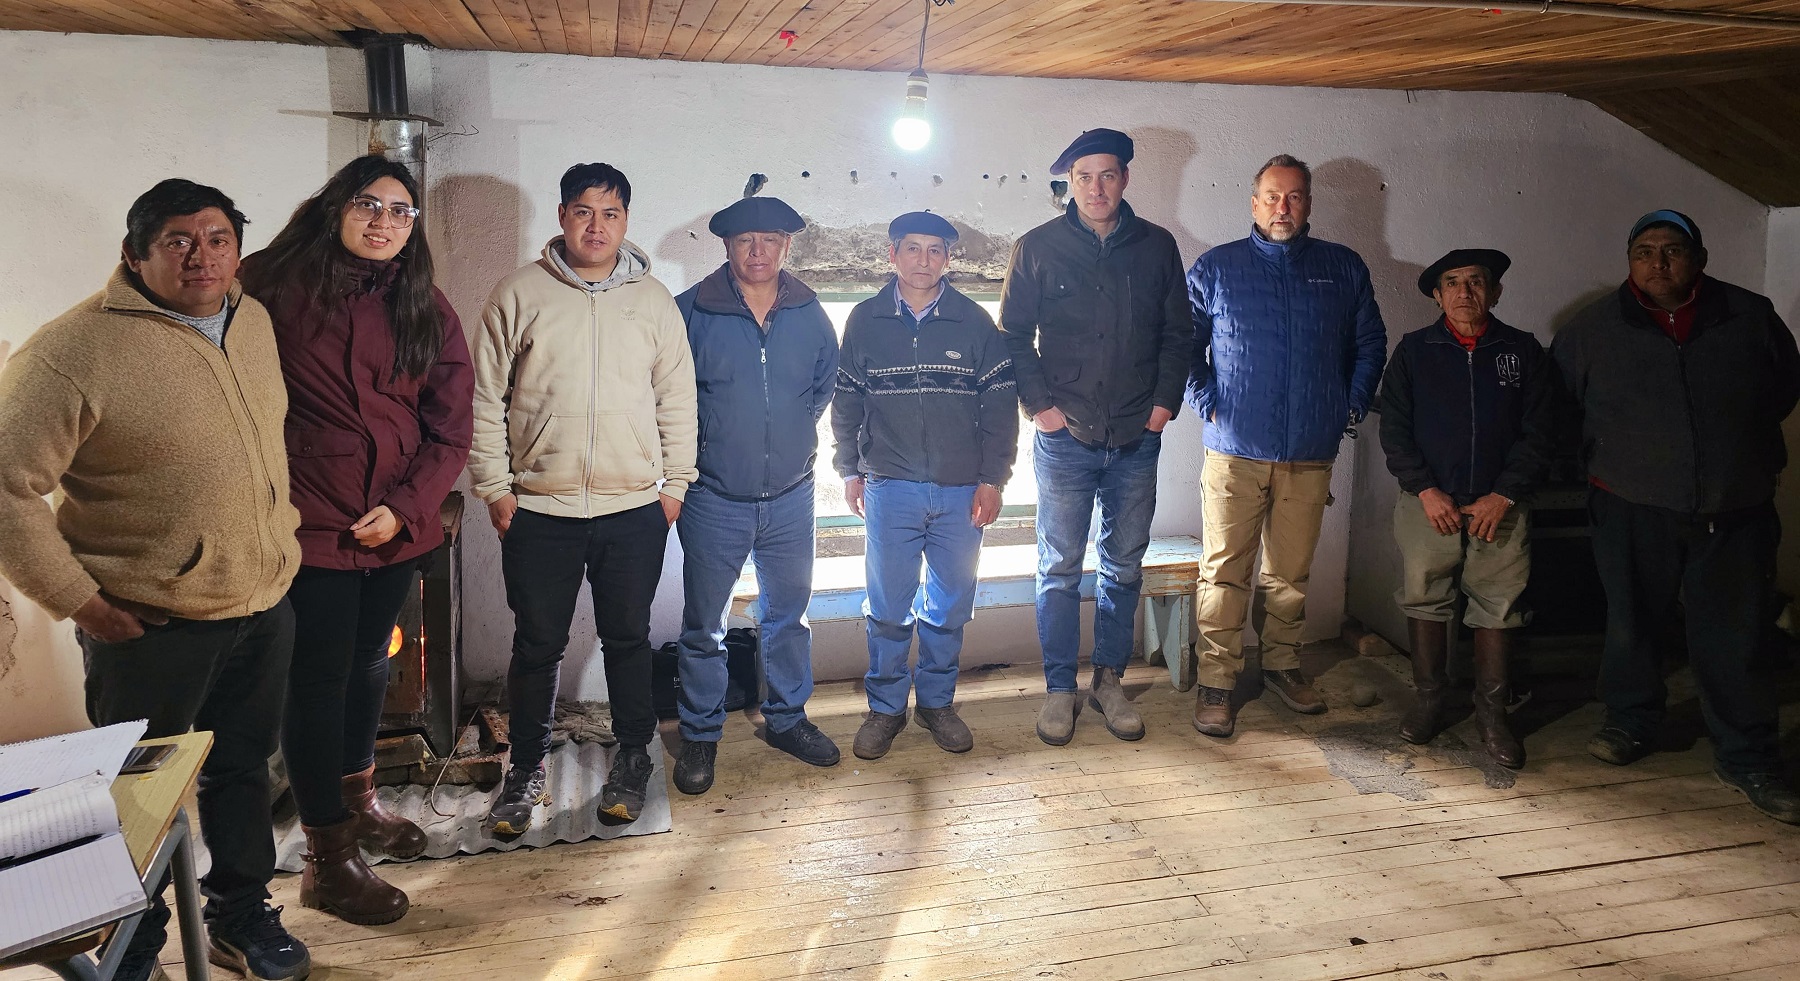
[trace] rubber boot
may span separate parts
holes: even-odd
[[[403,917],[410,906],[406,894],[377,877],[361,857],[356,838],[356,819],[352,817],[325,827],[303,826],[307,848],[300,894],[303,907],[320,910],[355,924],[374,925],[390,923]]]
[[[1485,748],[1489,755],[1503,766],[1513,769],[1521,768],[1525,762],[1525,751],[1510,727],[1506,711],[1511,699],[1509,667],[1513,633],[1508,630],[1478,629],[1474,631],[1473,652],[1475,687],[1472,695],[1476,724]]]
[[[1430,742],[1443,729],[1443,701],[1447,685],[1446,668],[1449,628],[1448,623],[1409,617],[1408,622],[1411,645],[1411,661],[1416,694],[1415,702],[1402,719],[1399,730],[1401,737],[1409,743],[1422,745]]]
[[[396,859],[411,859],[423,853],[428,842],[424,833],[415,823],[391,812],[377,798],[373,782],[374,768],[372,764],[367,770],[341,777],[341,795],[343,803],[354,819],[358,843],[372,852],[379,852]]]

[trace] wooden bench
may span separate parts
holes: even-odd
[[[1194,601],[1202,543],[1191,535],[1153,538],[1144,558],[1142,587],[1143,629],[1137,633],[1139,646],[1149,664],[1165,663],[1175,689],[1188,692],[1195,685],[1194,632]],[[1035,605],[1036,544],[985,547],[981,552],[975,606],[977,610]],[[862,619],[867,587],[863,555],[816,559],[814,589],[807,613],[812,622]],[[731,613],[755,622],[759,617],[759,591],[753,568],[749,563],[732,590]],[[1080,589],[1083,600],[1095,597],[1098,561],[1091,545],[1084,559]]]

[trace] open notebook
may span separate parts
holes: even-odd
[[[144,723],[136,722],[0,747],[0,960],[48,941],[74,935],[142,909],[148,903],[123,837],[110,787],[129,749],[144,733]]]

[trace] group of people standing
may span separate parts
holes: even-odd
[[[305,978],[311,957],[267,903],[274,864],[265,760],[280,742],[307,842],[301,901],[355,923],[391,923],[409,899],[368,869],[362,850],[416,857],[426,836],[374,797],[372,749],[386,685],[388,640],[422,558],[443,541],[437,511],[464,468],[501,541],[504,588],[516,622],[506,689],[511,757],[486,822],[494,835],[522,834],[548,799],[546,766],[561,661],[584,580],[591,590],[618,745],[596,809],[607,824],[637,820],[653,773],[650,614],[671,527],[683,546],[677,789],[703,795],[713,784],[727,690],[726,611],[747,561],[756,573],[765,742],[816,767],[837,764],[839,747],[809,720],[816,430],[828,409],[847,504],[866,524],[868,706],[852,751],[879,760],[913,719],[948,753],[975,744],[954,703],[963,632],[974,610],[980,547],[1016,461],[1021,413],[1033,424],[1038,550],[1036,618],[1047,688],[1035,731],[1049,745],[1069,744],[1086,705],[1117,739],[1142,739],[1146,727],[1119,679],[1131,654],[1164,430],[1188,402],[1204,422],[1196,730],[1220,738],[1235,731],[1247,620],[1261,639],[1261,687],[1302,714],[1328,710],[1299,665],[1307,586],[1340,443],[1373,408],[1401,495],[1394,514],[1417,695],[1399,734],[1421,744],[1441,732],[1457,591],[1474,634],[1475,722],[1488,752],[1504,766],[1523,766],[1524,750],[1507,722],[1510,653],[1529,565],[1529,500],[1569,431],[1591,482],[1595,551],[1609,606],[1600,688],[1607,716],[1589,751],[1622,766],[1651,751],[1664,708],[1660,648],[1680,605],[1720,778],[1776,819],[1800,823],[1800,800],[1780,781],[1773,676],[1765,645],[1778,531],[1771,498],[1785,459],[1779,424],[1800,398],[1800,354],[1769,300],[1707,276],[1699,226],[1677,211],[1650,212],[1627,235],[1628,280],[1561,330],[1552,349],[1491,315],[1511,260],[1494,249],[1452,250],[1418,279],[1443,316],[1403,338],[1392,359],[1367,266],[1351,249],[1310,236],[1311,170],[1282,154],[1254,174],[1249,237],[1211,249],[1185,270],[1174,237],[1125,203],[1134,145],[1123,132],[1084,131],[1050,168],[1069,182],[1066,211],[1017,239],[996,322],[945,278],[957,229],[930,211],[901,214],[888,227],[893,279],[852,311],[841,342],[813,290],[782,268],[802,216],[775,198],[742,198],[710,219],[726,262],[677,297],[653,277],[649,256],[627,239],[631,183],[606,163],[571,166],[560,182],[559,235],[495,287],[469,335],[434,284],[420,189],[404,167],[373,155],[353,161],[299,207],[268,248],[239,262],[244,217],[221,191],[177,179],[157,184],[128,213],[122,261],[103,291],[37,331],[0,373],[0,575],[80,632],[93,722],[148,718],[151,736],[213,730],[198,797],[213,866],[203,881],[213,960],[255,979]],[[1080,687],[1080,581],[1096,510],[1098,568],[1091,680]],[[152,977],[168,911],[160,904],[132,939],[119,978]]]

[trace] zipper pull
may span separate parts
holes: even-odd
[[[766,346],[761,348],[760,357],[761,363],[765,365],[767,364],[767,353]]]

